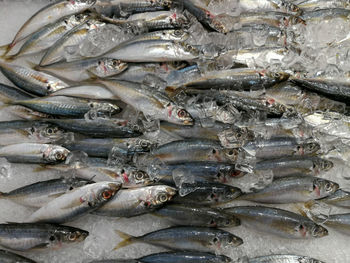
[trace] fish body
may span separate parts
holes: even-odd
[[[69,153],[67,149],[58,145],[45,144],[29,143],[20,143],[16,144],[8,145],[0,148],[0,157],[6,158],[9,162],[20,163],[55,163],[64,161]]]
[[[74,189],[81,186],[92,183],[92,181],[80,178],[75,177],[73,178],[64,178],[42,181],[28,185],[18,188],[6,193],[1,193],[0,198],[10,200],[17,203],[30,207],[34,207],[39,208],[45,205],[49,202],[61,195]]]
[[[5,63],[0,61],[0,71],[13,83],[20,88],[30,93],[43,96],[48,95],[48,94],[58,90],[69,86],[68,84],[61,80],[48,74],[41,72],[28,68],[12,64]]]
[[[32,214],[26,221],[29,222],[62,223],[74,220],[102,206],[113,198],[122,185],[111,182],[99,182],[86,185],[76,188],[71,191],[64,194],[47,203]]]
[[[221,255],[217,255],[209,253],[193,252],[164,252],[162,253],[152,254],[138,259],[139,262],[146,263],[160,263],[164,262],[173,263],[218,263],[231,262],[231,259],[225,256]]]
[[[321,201],[331,205],[333,205],[346,208],[350,208],[350,192],[342,190],[343,189],[339,189],[332,194],[320,200]]]
[[[261,206],[238,206],[225,209],[224,211],[231,213],[236,216],[241,220],[242,224],[253,228],[285,238],[300,239],[306,239],[319,238],[328,235],[327,229],[315,223],[306,217],[281,209]]]
[[[32,95],[20,89],[3,84],[0,83],[0,101],[5,103],[9,101],[16,100],[22,100],[29,99],[33,97]]]
[[[289,255],[269,255],[267,256],[263,256],[250,259],[249,258],[249,263],[297,263],[301,262],[310,263],[325,263],[321,261],[307,256]]]
[[[339,187],[338,184],[330,181],[315,177],[301,176],[289,176],[276,179],[269,185],[263,189],[258,191],[254,193],[249,193],[241,197],[241,199],[248,200],[261,203],[282,203],[305,202],[312,200],[319,199],[330,195],[336,191]]]
[[[168,186],[162,185],[156,185],[154,186],[148,186],[140,188],[132,189],[123,189],[118,192],[112,200],[97,210],[93,212],[94,214],[113,217],[130,217],[143,214],[148,213],[170,201],[176,193],[176,189]]]
[[[205,252],[214,252],[223,248],[230,248],[238,246],[243,243],[242,239],[228,232],[214,228],[196,227],[173,227],[155,231],[138,237],[133,237],[129,236],[116,247],[116,249],[130,244],[134,242],[140,242],[147,243],[171,249],[192,251]],[[127,234],[120,233],[124,238]]]
[[[27,251],[35,249],[60,248],[64,244],[70,244],[82,242],[89,234],[88,232],[77,228],[67,226],[52,224],[24,223],[9,223],[9,224],[0,224],[0,245],[11,250],[22,251]]]
[[[0,259],[2,263],[34,263],[36,262],[32,260],[16,254],[9,251],[4,250],[0,250]]]
[[[332,214],[328,216],[323,224],[327,226],[328,227],[333,228],[341,233],[348,235],[350,235],[350,214],[348,213],[344,213],[346,214]]]

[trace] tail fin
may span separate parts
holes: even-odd
[[[12,47],[11,44],[5,44],[7,45],[0,46],[0,54],[1,52],[0,58],[5,58],[8,53],[8,51],[9,53]]]
[[[135,243],[135,237],[132,236],[121,231],[117,230],[114,231],[117,233],[122,239],[123,237],[123,241],[122,241],[113,249],[116,250],[129,245],[133,243],[134,241]]]

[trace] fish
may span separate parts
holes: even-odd
[[[241,0],[239,4],[242,9],[247,11],[251,11],[255,10],[259,11],[264,10],[275,10],[279,11],[295,13],[300,13],[302,9],[303,10],[300,6],[295,4],[290,1],[282,0],[260,0],[256,1],[248,0]]]
[[[144,41],[132,42],[129,44],[118,47],[112,50],[104,55],[112,58],[121,60],[127,62],[163,62],[180,61],[184,60],[189,61],[199,58],[200,52],[198,48],[194,46],[188,44],[184,42],[173,41],[169,40],[150,40]]]
[[[62,61],[67,60],[67,55],[71,55],[74,59],[83,57],[78,52],[79,47],[87,37],[92,32],[106,25],[106,24],[103,20],[96,18],[92,18],[77,26],[67,32],[58,40],[46,51],[39,64],[41,66],[46,66]]]
[[[320,199],[328,196],[334,193],[339,187],[337,183],[327,180],[315,177],[301,176],[289,176],[275,179],[272,183],[263,189],[256,192],[244,194],[238,199],[248,200],[260,203],[274,203],[272,204],[283,203],[306,202],[308,201]]]
[[[122,119],[102,119],[91,120],[79,119],[47,119],[46,121],[66,130],[83,134],[98,138],[108,137],[115,138],[128,138],[137,137],[142,135],[142,128],[138,124],[134,124],[126,120]],[[112,106],[115,110],[117,106],[111,104],[107,104],[107,106]]]
[[[26,222],[31,223],[52,223],[61,224],[66,222],[73,221],[97,209],[113,199],[115,195],[121,187],[121,184],[117,184],[114,182],[106,182],[100,182],[88,184],[74,189],[52,200],[37,210],[26,219]]]
[[[0,148],[0,157],[6,158],[9,162],[18,163],[56,163],[64,161],[70,152],[65,148],[58,145],[45,144],[31,143],[18,143],[16,144],[8,145]]]
[[[283,254],[285,255],[281,255],[275,254],[277,255],[272,255],[257,257],[249,259],[249,263],[297,263],[301,262],[310,263],[325,263],[325,262],[306,256],[293,255]]]
[[[333,162],[318,157],[312,156],[296,156],[292,157],[292,156],[280,158],[279,159],[263,160],[256,163],[255,168],[257,170],[273,170],[274,178],[291,175],[298,173],[301,173],[307,175],[316,175],[323,171],[329,171],[333,166]]]
[[[47,97],[42,97],[24,100],[19,100],[10,102],[11,104],[24,106],[33,110],[52,115],[72,117],[82,117],[91,110],[95,110],[103,112],[106,112],[111,115],[117,113],[121,110],[116,104],[112,103],[98,101],[85,99],[76,98],[65,96],[51,96]]]
[[[215,263],[225,263],[232,262],[230,258],[223,255],[218,255],[209,253],[197,252],[162,252],[164,253],[160,253],[148,255],[138,259],[139,262],[146,263],[160,263],[164,262],[175,263],[196,263],[194,262],[201,263],[210,263],[208,262]]]
[[[10,200],[16,203],[29,207],[39,208],[45,205],[49,202],[62,195],[76,188],[92,183],[93,181],[77,177],[73,177],[71,178],[63,178],[41,181],[15,189],[9,192],[4,192],[0,193],[0,199]]]
[[[331,22],[332,19],[339,18],[348,19],[349,13],[350,15],[350,10],[345,9],[341,8],[329,8],[331,9],[325,8],[327,9],[319,9],[311,11],[305,12],[301,15],[301,18],[308,23],[311,22],[315,22],[317,23],[323,21],[321,22],[327,21]]]
[[[230,214],[228,214],[223,211],[217,209],[204,207],[190,207],[178,204],[169,204],[165,206],[152,212],[152,214],[158,217],[163,218],[175,225],[195,226],[208,227],[231,227],[240,225],[240,220]]]
[[[315,223],[308,218],[289,211],[276,208],[260,206],[237,206],[224,209],[225,212],[231,213],[240,219],[244,226],[255,229],[285,238],[298,239],[311,239],[324,237],[328,235],[327,229]]]
[[[229,185],[234,184],[234,180],[239,177],[244,176],[243,172],[236,170],[235,164],[229,163],[212,162],[208,161],[207,162],[195,161],[197,162],[176,163],[163,165],[157,174],[161,181],[170,184],[174,183],[173,178],[174,173],[182,172],[185,176],[187,175],[193,180],[199,182],[213,182],[227,184]]]
[[[214,252],[221,249],[237,247],[243,243],[242,239],[228,232],[219,229],[200,227],[173,227],[159,230],[136,237],[131,236],[120,231],[116,231],[124,240],[118,244],[115,248],[116,249],[129,245],[135,242],[141,242],[171,249],[204,252]]]
[[[241,196],[242,192],[239,188],[232,186],[227,185],[218,183],[205,183],[200,182],[192,183],[183,182],[180,186],[179,192],[180,196],[175,197],[173,202],[186,204],[205,205],[216,205],[220,204],[227,203]]]
[[[67,32],[85,21],[92,15],[88,13],[80,13],[63,17],[57,21],[46,25],[26,38],[24,42],[16,53],[12,54],[9,52],[5,59],[8,60],[12,60],[17,58],[21,56],[33,54],[46,50],[50,47]],[[16,46],[20,45],[18,43]]]
[[[319,201],[332,205],[345,208],[350,208],[350,192],[340,189],[339,189],[332,194],[326,197],[319,200]]]
[[[299,0],[294,2],[304,11],[313,11],[319,9],[331,9],[336,8],[349,9],[350,7],[350,5],[348,1],[346,0],[339,0],[341,1],[335,0]]]
[[[49,115],[35,111],[23,106],[18,105],[4,106],[4,104],[0,110],[0,116],[1,116],[0,120],[3,121],[7,121],[28,120],[39,120],[43,118],[52,118]]]
[[[345,213],[341,214],[333,214],[326,216],[326,218],[322,223],[328,227],[329,227],[336,230],[337,231],[346,235],[350,235],[350,213]]]
[[[268,140],[256,141],[248,142],[241,148],[249,155],[264,159],[274,158],[295,155],[293,156],[302,155],[312,155],[316,153],[316,152],[320,150],[320,145],[316,142],[311,141],[299,142],[294,138],[280,137],[272,138]]]
[[[36,249],[49,249],[47,248],[57,249],[62,247],[62,245],[70,245],[84,241],[89,234],[89,232],[81,229],[68,226],[53,224],[27,223],[11,223],[7,224],[0,224],[0,243],[2,247],[17,251],[28,251]]]
[[[176,193],[176,189],[165,185],[156,185],[152,186],[146,186],[141,188],[129,189],[123,189],[118,192],[111,201],[107,203],[92,213],[103,216],[116,217],[131,217],[143,214],[148,213],[162,206],[168,202],[173,198]]]
[[[49,94],[49,96],[64,96],[82,98],[88,99],[113,100],[117,100],[120,98],[116,96],[109,90],[109,89],[102,85],[94,84],[82,84],[84,85],[80,85],[68,87]]]
[[[323,95],[332,99],[346,103],[350,100],[350,83],[347,78],[341,77],[316,77],[312,78],[300,77],[296,76],[290,78],[291,82],[296,84],[311,91],[319,93]]]
[[[241,68],[236,69],[232,69],[206,72],[196,79],[192,79],[188,82],[183,84],[183,86],[188,87],[200,89],[224,89],[224,88],[236,90],[242,90],[261,89],[270,87],[280,82],[287,80],[289,76],[288,74],[281,72],[282,73],[277,73],[265,71],[259,71],[251,69]]]
[[[127,21],[140,23],[150,31],[158,30],[171,29],[181,28],[189,24],[188,18],[181,13],[176,10],[172,11],[160,11],[141,13],[132,15],[128,17]]]
[[[70,85],[65,82],[55,77],[45,73],[41,72],[25,67],[13,64],[3,63],[5,62],[0,62],[0,71],[13,83],[20,88],[30,93],[41,96],[44,96],[55,91],[68,87]]]
[[[66,134],[63,130],[53,125],[47,124],[41,122],[21,120],[15,121],[7,121],[0,122],[0,145],[3,146],[12,144],[16,144],[18,142],[24,143],[28,142],[39,143],[53,143],[58,140],[62,139]]]
[[[145,160],[150,159],[157,158],[166,164],[186,162],[203,161],[226,162],[231,163],[235,161],[238,155],[237,149],[226,149],[222,147],[219,141],[212,140],[196,139],[190,139],[188,140],[180,140],[171,142],[160,146],[154,149],[149,156],[145,155]]]
[[[60,0],[45,6],[39,10],[25,22],[19,30],[9,46],[8,50],[9,49],[16,45],[17,42],[25,38],[47,24],[54,22],[60,19],[61,17],[81,12],[93,6],[96,2],[96,0],[80,0],[72,1]]]
[[[34,96],[30,94],[17,88],[0,83],[0,99],[1,103],[5,103],[12,100],[22,100],[34,98],[32,97]]]
[[[136,83],[124,81],[114,80],[98,80],[98,82],[104,85],[108,88],[117,96],[124,102],[132,106],[137,110],[142,112],[147,117],[154,119],[156,118],[162,120],[177,124],[186,125],[193,125],[193,120],[189,113],[184,109],[176,104],[166,95],[150,87]]]
[[[35,67],[37,70],[46,72],[67,80],[77,82],[84,81],[89,79],[95,76],[103,78],[111,77],[120,73],[127,68],[127,65],[128,64],[116,59],[102,58],[90,58],[92,59],[87,59],[69,62],[59,62],[51,64],[47,66],[39,66]]]
[[[127,17],[131,15],[136,13],[151,12],[169,9],[173,4],[173,0],[157,0],[152,2],[145,0],[106,0],[108,1],[102,0],[104,1],[99,1],[94,5],[93,9],[104,16],[109,17]]]
[[[30,259],[14,253],[9,251],[3,250],[1,248],[0,253],[0,258],[1,262],[6,263],[34,263],[36,262]]]
[[[122,136],[124,137],[119,139],[99,138],[92,138],[77,140],[75,140],[73,144],[69,142],[61,144],[71,151],[82,151],[86,153],[91,157],[109,158],[107,157],[112,153],[122,156],[128,157],[138,153],[142,153],[149,152],[154,145],[150,140],[145,139],[136,137],[137,138],[125,138],[128,136]]]

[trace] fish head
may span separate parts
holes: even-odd
[[[46,88],[48,93],[50,94],[59,90],[63,89],[67,87],[67,84],[59,80],[48,80],[46,84]]]
[[[63,147],[57,145],[53,145],[49,147],[43,152],[43,158],[49,162],[61,162],[65,160],[70,152],[69,150]]]
[[[61,138],[62,138],[65,133],[64,131],[56,126],[52,125],[48,125],[48,126],[36,128],[36,130],[33,126],[31,129],[32,132],[33,130],[33,135],[37,137],[38,138],[44,139],[57,140]]]
[[[224,231],[217,231],[212,237],[209,243],[213,250],[220,250],[232,247],[236,247],[242,244],[243,244],[243,240],[240,238],[228,232]]]
[[[213,216],[213,218],[211,218],[210,225],[210,226],[225,227],[229,227],[236,226],[240,225],[240,220],[236,217],[228,213],[221,213],[220,216]]]
[[[71,177],[73,178],[69,178],[65,179],[67,184],[69,185],[69,191],[70,191],[76,188],[84,186],[90,184],[94,183],[95,182],[87,179],[75,177]]]
[[[274,72],[270,71],[272,72],[265,72],[264,75],[275,80],[277,81],[275,82],[282,82],[288,80],[288,78],[291,76],[287,73],[283,72]]]
[[[103,58],[102,58],[97,61],[97,66],[89,70],[94,74],[100,77],[106,77],[114,75],[119,73],[125,70],[128,66],[128,64],[117,59]]]
[[[224,105],[218,108],[215,112],[215,119],[221,122],[231,124],[237,121],[241,116],[241,115],[240,111],[233,106],[228,104],[229,105]]]
[[[85,12],[83,13],[76,14],[72,16],[65,20],[64,21],[65,24],[70,25],[73,27],[79,25],[88,19],[89,15],[89,14]]]
[[[96,188],[94,189],[89,193],[92,198],[89,202],[89,206],[99,206],[111,200],[119,190],[120,189],[122,185],[119,183],[106,182],[102,182],[100,183],[96,183],[92,185],[92,187],[96,186]]]
[[[151,0],[150,2],[157,6],[161,6],[167,8],[168,8],[172,7],[173,3],[173,1],[171,0]]]
[[[151,202],[151,206],[156,207],[162,205],[171,200],[176,193],[177,193],[176,189],[171,187],[165,186],[160,186],[159,188],[155,188],[153,194],[152,192],[153,199]]]
[[[221,144],[225,147],[238,147],[242,146],[245,142],[254,140],[255,138],[254,132],[246,128],[232,127],[223,131],[218,134]]]
[[[237,160],[239,153],[238,149],[234,148],[230,149],[225,149],[227,148],[223,149],[223,151],[225,155],[226,158],[231,161],[234,162]]]
[[[107,113],[111,115],[118,113],[122,110],[121,109],[118,105],[112,103],[100,102],[90,102],[89,107],[99,112]]]
[[[296,237],[301,238],[311,238],[309,237],[315,238],[322,237],[328,235],[328,230],[323,227],[312,222],[312,221],[310,222],[301,222],[295,226],[294,230],[295,232]]]
[[[328,160],[322,159],[318,159],[318,158],[313,161],[313,169],[315,169],[319,171],[321,170],[322,171],[327,171],[331,169],[334,165],[333,162],[332,162]]]
[[[50,242],[60,246],[64,243],[70,244],[73,243],[78,243],[83,241],[88,237],[89,233],[89,232],[84,230],[71,227],[59,227],[49,238]]]
[[[317,178],[313,180],[312,189],[311,191],[314,198],[315,199],[317,199],[325,197],[330,195],[336,191],[339,187],[339,186],[337,183],[319,178]]]
[[[325,228],[321,226],[316,224],[311,224],[314,226],[310,227],[308,234],[310,237],[317,238],[323,237],[328,235],[328,230]]]
[[[188,125],[193,125],[194,120],[193,119],[191,115],[184,109],[178,106],[173,104],[172,106],[171,104],[167,106],[168,114],[168,118],[169,122],[177,124]]]
[[[307,143],[303,143],[297,146],[297,152],[301,155],[306,155],[313,154],[320,150],[320,145],[316,142],[305,142]]]
[[[149,184],[153,182],[153,181],[147,173],[143,171],[139,170],[134,170],[130,172],[130,178],[134,185],[139,186],[144,186]]]
[[[239,188],[231,186],[227,186],[225,189],[224,201],[230,201],[236,198],[242,194],[242,192]]]
[[[176,42],[175,44],[177,48],[175,49],[180,53],[178,54],[185,53],[191,55],[195,57],[198,57],[200,53],[200,50],[194,46],[186,43],[184,42]],[[182,53],[181,51],[182,49]]]
[[[168,16],[167,19],[171,25],[179,27],[184,26],[189,24],[189,20],[186,17],[186,16],[181,13],[175,11],[175,12]],[[184,32],[183,30],[174,30],[177,31],[182,31],[180,35],[180,36],[184,34],[188,35],[189,37],[189,34]]]
[[[91,7],[95,4],[97,0],[66,0],[67,4],[73,9],[80,10],[85,9]]]

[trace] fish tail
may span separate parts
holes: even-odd
[[[122,238],[123,238],[123,241],[122,241],[113,249],[116,250],[129,245],[133,243],[135,241],[135,237],[132,236],[128,234],[118,230],[115,230],[116,233]]]
[[[3,52],[0,57],[1,58],[5,58],[8,53],[9,53],[13,46],[10,44],[5,44],[7,45],[0,46],[0,52]]]

